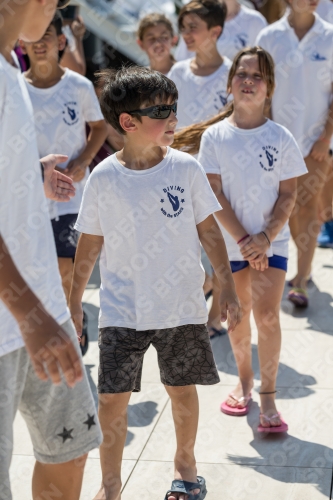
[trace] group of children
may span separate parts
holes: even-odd
[[[209,340],[223,333],[221,322],[228,320],[228,331],[239,374],[239,383],[221,404],[221,412],[233,416],[246,415],[251,409],[253,382],[250,318],[252,310],[258,330],[258,348],[261,378],[258,432],[277,433],[289,430],[274,403],[281,342],[279,312],[288,260],[289,225],[298,250],[298,272],[290,284],[289,300],[301,307],[308,305],[307,286],[321,218],[329,217],[322,201],[323,188],[329,186],[331,163],[328,157],[333,129],[331,114],[333,28],[315,12],[320,0],[286,0],[286,16],[269,26],[260,14],[242,6],[235,0],[192,0],[181,9],[178,20],[181,38],[174,58],[170,51],[177,41],[172,23],[162,14],[149,14],[140,23],[137,42],[149,56],[150,68],[131,67],[101,71],[98,76],[99,103],[93,85],[85,78],[59,65],[59,55],[65,47],[61,18],[54,0],[30,0],[24,4],[11,1],[16,16],[7,13],[0,40],[1,102],[0,235],[1,240],[0,307],[1,324],[0,353],[1,400],[8,394],[15,395],[0,406],[0,426],[12,443],[12,423],[18,407],[27,422],[36,458],[32,489],[35,500],[53,484],[66,498],[79,499],[87,451],[99,445],[103,480],[95,500],[121,500],[121,465],[126,436],[126,412],[132,391],[140,391],[143,356],[151,344],[157,351],[162,383],[171,399],[177,442],[174,479],[165,500],[202,500],[208,494],[205,479],[197,474],[194,449],[198,420],[197,384],[212,385],[220,381]],[[98,419],[78,349],[86,352],[82,295],[98,256],[101,276],[99,330]],[[108,135],[108,127],[121,137],[123,147],[100,163],[89,176],[89,166]],[[204,289],[205,275],[201,262],[203,252],[213,266],[213,304],[208,318]],[[9,445],[0,467],[1,499],[11,499],[8,473],[13,445]],[[11,50],[18,38],[31,66],[23,75],[12,64]],[[123,418],[123,425],[110,444],[109,429]]]

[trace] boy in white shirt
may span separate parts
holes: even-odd
[[[6,437],[6,446],[1,449],[0,472],[0,495],[2,499],[11,500],[9,473],[13,443],[13,421],[18,408],[27,424],[36,457],[32,483],[32,498],[36,500],[51,490],[64,498],[79,500],[84,466],[88,451],[98,446],[101,436],[94,403],[80,357],[79,347],[62,288],[45,195],[55,200],[70,199],[71,188],[64,175],[53,170],[55,165],[67,158],[61,155],[50,155],[42,160],[44,168],[44,191],[30,100],[20,71],[11,65],[11,51],[20,36],[30,42],[41,37],[53,16],[57,4],[52,0],[30,0],[19,2],[9,0],[2,12],[3,22],[0,45],[0,165],[0,344],[0,373],[2,400],[0,407],[0,435]]]
[[[195,57],[175,64],[171,69],[168,76],[176,84],[179,93],[178,108],[178,129],[199,122],[216,114],[227,102],[227,80],[231,62],[228,58],[220,55],[217,49],[217,42],[222,33],[226,15],[226,7],[224,3],[216,0],[193,0],[181,9],[178,21],[178,25],[188,49],[195,53]]]
[[[290,220],[291,233],[298,249],[298,272],[290,283],[292,288],[288,296],[289,300],[299,307],[308,307],[307,283],[311,270],[311,265],[316,245],[316,241],[320,226],[318,219],[319,204],[323,187],[326,181],[329,168],[329,151],[333,128],[333,106],[332,99],[333,27],[321,19],[315,11],[319,0],[286,0],[290,12],[280,20],[264,29],[258,37],[256,44],[267,50],[273,57],[276,67],[276,88],[272,101],[272,119],[290,130],[296,139],[305,160],[309,173],[298,179],[298,196],[294,212]]]
[[[222,57],[225,56],[232,60],[238,52],[244,48],[253,46],[256,39],[260,31],[267,26],[267,22],[263,15],[256,11],[240,4],[237,0],[224,0],[227,7],[227,15],[223,31],[217,42],[217,48]],[[194,56],[194,52],[187,49],[186,44],[181,37],[175,53],[175,57],[177,61],[185,60]]]
[[[98,254],[102,250],[100,261],[101,281],[99,332],[100,364],[99,369],[99,418],[105,433],[105,441],[100,450],[103,479],[101,490],[96,498],[120,499],[121,483],[120,470],[127,429],[115,434],[111,446],[107,431],[125,414],[132,391],[140,391],[143,356],[151,343],[157,349],[162,382],[171,398],[177,441],[175,461],[175,480],[165,498],[173,500],[193,494],[200,500],[206,496],[205,480],[196,473],[194,447],[198,417],[198,403],[195,384],[209,385],[217,383],[219,379],[212,353],[206,325],[207,311],[203,288],[204,273],[200,263],[200,242],[204,246],[222,286],[221,307],[223,319],[229,309],[232,330],[239,320],[240,312],[223,239],[212,213],[221,209],[212,191],[202,168],[192,156],[170,148],[177,122],[177,90],[173,82],[159,72],[136,66],[117,71],[105,70],[102,76],[104,83],[100,102],[106,121],[124,135],[124,148],[96,167],[87,182],[76,227],[81,233],[76,256],[70,300],[70,309],[79,332],[82,324],[82,295]],[[187,410],[178,418],[180,407]],[[82,274],[82,263],[88,272]]]

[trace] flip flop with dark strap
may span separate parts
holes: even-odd
[[[206,482],[204,478],[200,476],[197,476],[197,483],[190,482],[181,480],[173,480],[171,486],[170,490],[168,490],[165,496],[164,500],[168,500],[170,495],[179,494],[179,493],[188,495],[188,500],[202,500],[207,496]],[[200,489],[200,493],[194,495],[190,492],[197,489]]]
[[[224,335],[227,334],[227,330],[226,329],[222,327],[221,329],[217,329],[214,327],[211,326],[207,329],[214,332],[213,335],[210,335],[210,340]]]
[[[293,303],[296,307],[303,308],[309,307],[308,306],[308,295],[306,290],[301,288],[293,287],[289,292],[287,297],[289,301]]]

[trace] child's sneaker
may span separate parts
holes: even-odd
[[[333,220],[329,220],[331,221],[326,222],[322,225],[320,233],[317,239],[318,246],[322,248],[333,248]]]

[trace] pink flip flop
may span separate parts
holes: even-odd
[[[288,425],[282,418],[280,413],[277,413],[271,417],[269,417],[261,413],[260,416],[264,417],[265,420],[270,423],[271,420],[277,417],[279,417],[281,421],[281,426],[277,426],[263,427],[260,423],[257,429],[259,433],[278,433],[287,432],[288,430]]]
[[[238,401],[236,402],[242,406],[240,408],[236,407],[229,406],[226,401],[222,403],[221,402],[220,408],[221,412],[228,415],[235,416],[244,416],[248,414],[250,405],[252,400],[252,395],[251,393],[247,396],[239,398],[239,399],[234,396],[233,393],[230,393],[229,396],[230,397],[236,401]]]

